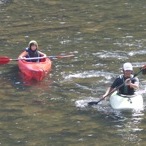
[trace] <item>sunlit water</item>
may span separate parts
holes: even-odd
[[[37,0],[12,1],[0,0],[0,52],[1,56],[7,56],[15,59],[27,45],[30,40],[34,39],[38,41],[40,50],[48,55],[53,55],[74,53],[75,57],[53,60],[52,72],[41,82],[29,81],[24,81],[21,77],[16,61],[12,61],[7,64],[0,66],[0,145],[5,146],[61,146],[130,146],[146,146],[145,136],[146,130],[145,122],[146,118],[145,113],[145,99],[146,77],[140,73],[139,77],[141,83],[140,86],[141,88],[139,92],[143,93],[144,101],[144,111],[116,111],[111,108],[108,101],[102,102],[96,106],[88,107],[87,102],[100,98],[116,76],[121,73],[122,64],[129,61],[133,64],[135,73],[138,73],[140,67],[146,63],[145,59],[146,51],[146,41],[145,37],[146,25],[145,26],[146,19],[145,15],[146,11],[146,0],[120,0],[94,0],[90,1],[84,0],[76,0],[72,1],[68,0],[49,1],[45,0],[41,1]]]

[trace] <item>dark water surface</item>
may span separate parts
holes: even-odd
[[[15,0],[7,0],[9,1],[0,0],[0,56],[7,56],[11,58],[16,58],[27,45],[30,40],[34,39],[38,41],[41,51],[45,52],[48,56],[53,55],[75,53],[75,58],[54,59],[51,73],[41,83],[23,81],[19,72],[16,60],[12,61],[8,64],[0,66],[0,145],[5,146],[98,146],[146,146],[146,110],[142,111],[125,112],[115,111],[110,108],[108,101],[93,108],[78,106],[74,103],[79,100],[89,100],[92,98],[100,97],[105,91],[115,76],[119,74],[122,63],[130,61],[134,66],[134,71],[138,72],[140,67],[146,63],[145,59],[146,53],[146,0],[87,0],[54,0],[50,1],[46,0],[25,0],[21,1]],[[146,75],[138,75],[141,82],[141,91],[144,92],[146,85]],[[143,94],[145,102],[146,94]]]

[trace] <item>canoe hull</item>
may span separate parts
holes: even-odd
[[[19,60],[18,62],[18,66],[20,70],[25,76],[27,79],[28,80],[33,80],[40,81],[44,79],[47,74],[51,71],[51,67],[52,63],[50,59],[46,58],[45,61],[39,62],[28,62],[24,60]]]
[[[132,109],[143,109],[143,99],[142,95],[136,95],[128,96],[130,95],[126,96],[125,95],[123,96],[118,95],[116,92],[112,94],[110,98],[110,104],[113,109],[123,110]]]

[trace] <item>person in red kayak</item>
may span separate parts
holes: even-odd
[[[19,59],[24,59],[25,60],[26,58],[26,61],[33,62],[40,62],[41,59],[38,57],[41,57],[46,58],[46,54],[45,54],[40,51],[38,51],[38,44],[35,40],[31,40],[28,45],[28,46],[25,50],[25,51],[20,54],[18,58]],[[33,59],[27,59],[29,58],[31,58]],[[37,59],[34,59],[32,58],[36,58]]]

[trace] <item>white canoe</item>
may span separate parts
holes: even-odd
[[[110,97],[110,101],[111,107],[114,109],[122,110],[133,109],[137,109],[135,110],[140,109],[142,110],[143,108],[143,99],[142,95],[135,95],[137,94],[133,95],[126,95],[128,96],[124,95],[118,95],[117,92],[114,92]]]

